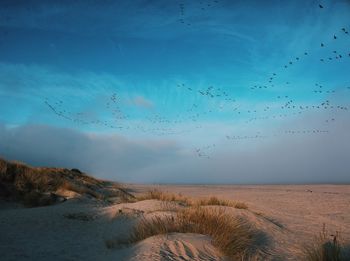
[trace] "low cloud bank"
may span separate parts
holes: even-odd
[[[0,127],[0,155],[6,159],[23,161],[23,162],[37,166],[53,166],[71,168],[75,167],[99,177],[107,178],[126,181],[133,179],[132,173],[138,173],[143,174],[141,170],[159,162],[169,161],[175,155],[179,154],[178,148],[175,143],[164,141],[132,141],[126,138],[116,135],[91,135],[69,129],[58,128],[42,125],[26,125],[13,128]]]
[[[339,128],[334,127],[330,133],[314,135],[298,135],[278,138],[242,149],[241,143],[237,150],[234,143],[229,146],[217,146],[217,150],[213,152],[210,159],[198,158],[193,152],[186,150],[180,146],[180,142],[165,140],[133,140],[117,135],[88,134],[72,130],[42,125],[27,125],[11,128],[0,125],[0,156],[10,160],[18,160],[37,166],[54,166],[71,168],[75,167],[98,177],[116,180],[124,182],[177,183],[247,183],[251,184],[268,183],[350,183],[350,142],[349,125],[343,122]]]

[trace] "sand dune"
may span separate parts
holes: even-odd
[[[63,202],[68,198],[72,198],[80,196],[87,197],[102,201],[106,200],[121,199],[126,199],[133,196],[115,182],[105,181],[94,178],[84,173],[77,169],[54,168],[42,167],[33,167],[17,162],[10,162],[0,158],[0,198],[20,202],[27,206],[39,206],[50,205]]]
[[[132,247],[127,250],[128,254],[124,258],[127,260],[165,260],[197,260],[195,261],[209,260],[213,261],[218,260],[224,260],[219,252],[213,246],[209,237],[203,235],[193,234],[172,233],[174,234],[163,235],[152,237],[145,240]]]
[[[206,235],[187,233],[173,233],[153,236],[133,244],[125,244],[139,219],[172,214],[175,203],[167,203],[156,200],[146,200],[130,203],[112,202],[100,200],[86,195],[74,195],[62,203],[49,206],[27,208],[17,202],[0,200],[0,249],[2,260],[143,260],[228,260],[220,250],[214,246],[212,239]],[[244,219],[258,232],[254,240],[254,246],[257,250],[255,256],[261,260],[302,260],[302,247],[321,231],[323,224],[327,226],[330,234],[340,231],[345,242],[350,242],[350,186],[321,185],[279,186],[162,186],[128,185],[135,196],[140,195],[155,187],[164,191],[179,193],[194,198],[202,198],[213,195],[226,199],[239,200],[248,204],[248,209],[221,206],[230,216]],[[177,208],[184,208],[180,203]]]

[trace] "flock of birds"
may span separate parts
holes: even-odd
[[[184,3],[179,3],[179,17],[180,17],[178,21],[182,24],[187,26],[191,26],[192,24],[192,23],[188,21],[188,17],[186,15],[186,8]],[[212,0],[214,1],[208,0],[210,1],[199,1],[198,9],[202,12],[204,12],[211,9],[219,4],[219,1],[217,0]]]
[[[183,111],[172,117],[167,117],[152,110],[144,119],[150,124],[145,125],[141,123],[130,123],[133,117],[124,112],[122,95],[116,92],[111,94],[107,99],[104,107],[110,114],[113,120],[101,120],[97,118],[92,118],[81,113],[67,110],[63,100],[55,100],[45,99],[45,104],[53,113],[62,118],[78,124],[100,126],[106,128],[125,130],[132,130],[159,135],[181,135],[197,129],[202,129],[201,120],[211,115],[215,116],[219,112],[225,112],[232,116],[244,118],[246,124],[259,121],[282,119],[297,116],[309,112],[328,112],[329,117],[323,121],[327,125],[336,121],[337,112],[349,112],[349,107],[343,104],[338,104],[332,101],[332,95],[339,91],[350,91],[350,85],[335,89],[326,88],[322,83],[316,82],[310,95],[316,95],[318,99],[326,95],[326,98],[314,104],[307,104],[299,102],[288,94],[281,94],[276,97],[273,103],[259,108],[248,108],[240,103],[238,97],[233,97],[227,90],[213,86],[197,88],[182,82],[176,84],[176,88],[179,92],[183,92],[187,95],[195,96],[196,100],[204,99],[205,104],[215,104],[210,108],[202,108],[202,102],[192,103]],[[280,68],[268,75],[264,81],[248,87],[251,93],[258,95],[266,89],[272,89],[280,86],[284,72],[312,55],[317,55],[317,51],[314,47],[312,51],[306,50],[299,55],[282,64]],[[326,134],[331,132],[327,129],[314,128],[316,129],[294,129],[264,133],[259,132],[254,134],[237,135],[225,135],[224,140],[235,142],[245,140],[267,139],[284,135],[309,135]],[[320,63],[350,58],[350,51],[345,53],[332,49],[332,41],[343,41],[350,36],[347,28],[343,27],[334,34],[327,45],[322,41],[319,46],[320,49],[331,48],[330,56],[318,58]],[[211,153],[215,148],[217,144],[211,144],[206,146],[195,148],[194,152],[198,157],[209,159]],[[200,9],[204,11],[220,3],[216,0],[207,2],[200,1]],[[185,5],[180,3],[180,22],[189,26],[192,24],[185,21]],[[173,127],[177,125],[188,126],[188,129],[179,130]],[[292,86],[291,81],[284,81],[285,85]],[[319,9],[326,8],[320,4]]]

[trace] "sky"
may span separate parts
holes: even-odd
[[[280,183],[350,183],[350,0],[320,1],[225,1],[221,0],[179,1],[145,0],[125,1],[97,0],[57,1],[31,0],[1,0],[0,5],[0,157],[10,160],[17,160],[36,166],[53,166],[80,169],[95,176],[124,182],[157,183],[275,184]]]

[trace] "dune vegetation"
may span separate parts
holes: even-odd
[[[327,230],[324,224],[322,231],[312,240],[307,244],[303,250],[305,261],[343,261],[350,260],[349,249],[346,249],[342,242],[340,233],[338,232],[330,235]]]
[[[153,199],[168,202],[174,202],[179,204],[183,206],[223,206],[232,207],[240,209],[248,209],[248,206],[244,203],[231,200],[221,199],[214,196],[207,198],[201,198],[197,199],[185,196],[181,194],[170,193],[166,192],[157,189],[153,189],[148,191],[143,195],[136,198],[139,201]]]
[[[163,201],[168,202],[174,202],[184,206],[188,206],[192,205],[192,203],[189,197],[184,196],[181,194],[170,193],[164,192],[160,190],[156,189],[153,189],[146,192],[146,193],[142,195],[137,197],[137,201],[149,200],[151,199]]]
[[[21,202],[25,205],[29,207],[49,205],[62,201],[64,201],[64,197],[60,196],[59,191],[71,191],[77,194],[96,199],[107,201],[111,198],[118,197],[124,199],[134,197],[125,191],[118,183],[109,182],[93,178],[83,173],[79,169],[52,168],[41,168],[31,167],[19,162],[10,162],[0,159],[0,198],[16,200]]]
[[[253,239],[256,233],[247,222],[241,218],[233,216],[228,213],[228,209],[222,207],[230,207],[243,209],[247,209],[247,205],[243,203],[213,197],[197,199],[188,197],[181,194],[168,193],[157,189],[153,189],[140,196],[136,197],[137,201],[154,199],[167,203],[176,204],[178,208],[173,207],[171,208],[165,207],[163,211],[151,217],[143,215],[139,218],[128,239],[118,240],[107,240],[106,244],[108,248],[113,248],[122,244],[132,244],[153,236],[174,233],[191,233],[207,235],[212,238],[213,245],[217,247],[225,256],[241,259],[248,256],[249,250],[253,245]]]
[[[192,206],[181,210],[171,215],[161,215],[150,217],[142,217],[137,223],[130,235],[129,239],[123,242],[110,240],[106,242],[108,248],[112,248],[119,244],[132,244],[153,236],[172,233],[196,233],[210,236],[214,245],[225,255],[229,257],[242,259],[247,256],[251,247],[255,233],[248,223],[242,219],[230,216],[224,208],[210,208],[198,206]]]

